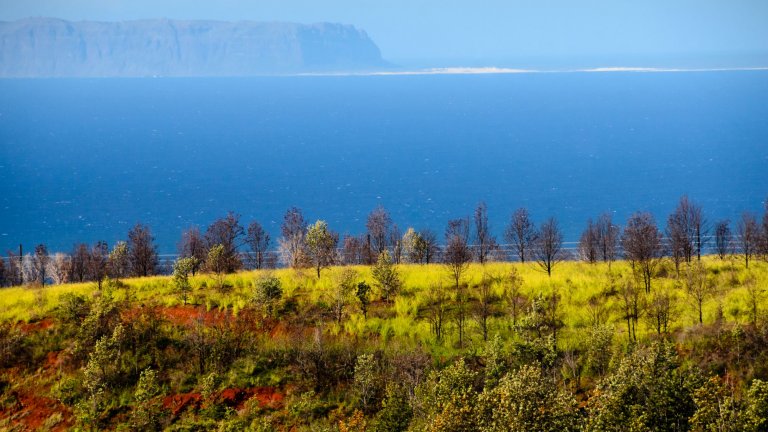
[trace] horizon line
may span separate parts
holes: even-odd
[[[483,67],[465,67],[457,66],[453,67],[423,68],[410,70],[346,72],[314,72],[286,74],[290,76],[401,76],[424,75],[481,75],[504,74],[585,73],[600,73],[623,72],[648,73],[709,72],[744,71],[768,71],[768,66],[750,67],[695,68],[666,68],[619,66],[568,69],[536,69],[508,68],[491,66]]]

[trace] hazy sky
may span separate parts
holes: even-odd
[[[385,58],[396,61],[423,60],[444,60],[489,61],[530,57],[599,56],[629,55],[633,56],[735,54],[768,53],[768,0],[403,0],[115,0],[0,0],[0,20],[11,20],[31,16],[50,16],[76,20],[119,20],[148,18],[205,19],[310,22],[326,21],[353,24],[366,30],[379,46]]]

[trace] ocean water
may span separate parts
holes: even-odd
[[[202,227],[231,210],[241,214],[244,225],[258,219],[276,238],[284,211],[291,206],[301,207],[309,220],[324,219],[339,233],[362,233],[367,213],[382,204],[400,227],[431,228],[441,234],[448,219],[470,215],[480,200],[487,202],[492,228],[500,236],[511,212],[524,205],[538,222],[555,215],[569,240],[576,241],[587,219],[608,211],[622,224],[633,211],[648,210],[662,223],[682,193],[701,203],[709,219],[736,218],[744,211],[761,212],[768,192],[768,71],[723,71],[711,72],[639,73],[631,72],[413,76],[280,77],[237,79],[66,79],[0,80],[0,251],[44,242],[53,250],[69,251],[75,241],[121,240],[136,221],[150,224],[162,253],[174,253],[181,231],[193,223]]]

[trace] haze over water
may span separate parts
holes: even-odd
[[[26,250],[43,241],[52,250],[68,251],[76,241],[121,240],[136,221],[151,225],[162,253],[173,253],[182,230],[195,223],[202,228],[231,209],[241,214],[243,224],[259,219],[276,239],[284,211],[291,206],[301,207],[309,220],[326,219],[335,231],[362,233],[367,213],[381,203],[400,227],[431,228],[441,235],[448,219],[470,215],[479,200],[487,201],[492,227],[499,238],[512,210],[527,206],[537,223],[549,216],[558,217],[567,240],[576,241],[588,218],[610,210],[621,225],[636,210],[651,210],[661,226],[682,193],[702,204],[709,219],[736,218],[744,210],[760,212],[768,190],[768,71],[645,73],[622,72],[484,75],[295,77],[271,77],[240,79],[130,79],[0,80],[0,252],[24,243]]]

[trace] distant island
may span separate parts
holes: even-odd
[[[365,32],[349,25],[322,23],[308,25],[291,23],[200,21],[187,21],[163,19],[119,22],[73,22],[51,18],[31,18],[12,22],[0,22],[0,77],[137,77],[160,76],[238,76],[379,70],[386,66],[378,47]]]

